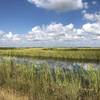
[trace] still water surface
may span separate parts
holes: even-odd
[[[90,67],[90,65],[94,67],[95,69],[100,68],[100,62],[98,61],[99,62],[94,61],[96,62],[90,62],[92,61],[86,62],[82,61],[81,62],[79,61],[78,61],[74,60],[76,61],[62,60],[48,59],[40,59],[26,58],[12,57],[0,57],[0,63],[5,63],[5,61],[11,61],[15,64],[21,64],[25,65],[30,66],[34,65],[38,67],[39,65],[46,64],[53,68],[59,67],[57,66],[64,68],[62,67],[70,69],[77,67],[75,66],[81,66],[85,69],[89,68],[88,67],[89,65]]]

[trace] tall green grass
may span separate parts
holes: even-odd
[[[97,69],[94,69],[92,65],[89,65],[88,69],[86,70],[83,69],[82,66],[75,66],[78,68],[74,68],[71,70],[66,69],[58,66],[55,68],[54,69],[47,65],[49,64],[44,64],[36,66],[36,65],[29,66],[24,64],[16,64],[11,60],[5,60],[3,64],[2,62],[0,65],[0,87],[4,89],[12,89],[17,92],[18,92],[23,95],[28,95],[29,98],[27,99],[32,100],[99,100],[100,98],[100,69],[96,70]]]
[[[94,61],[100,60],[100,49],[98,48],[17,48],[9,49],[11,48],[5,49],[7,48],[3,49],[5,48],[1,49],[0,50],[0,55],[7,56],[11,56],[24,57],[28,57],[47,58],[62,59],[67,59],[76,60],[74,59],[79,60],[86,60],[84,61],[90,60],[94,60],[92,61],[96,60]]]

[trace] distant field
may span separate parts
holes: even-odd
[[[47,58],[62,59],[67,59],[71,60],[69,59],[76,60],[100,60],[100,48],[0,48],[0,55],[3,56],[10,56],[25,57],[31,57],[35,58],[33,57],[37,58],[35,57],[40,58]]]

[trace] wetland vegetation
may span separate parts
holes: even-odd
[[[75,49],[77,48],[72,49],[72,48],[67,49],[63,48],[16,48],[2,49],[4,48],[0,49],[0,55],[4,57],[5,56],[10,56],[2,60],[0,60],[0,91],[1,89],[0,96],[0,100],[100,100],[100,67],[96,68],[95,69],[94,64],[91,63],[87,65],[87,69],[86,70],[82,64],[74,64],[77,60],[89,60],[100,61],[100,52],[99,48],[90,49],[88,48],[81,48]],[[39,58],[64,59],[68,60],[73,59],[75,60],[72,68],[68,68],[69,66],[70,65],[65,65],[65,67],[60,66],[59,64],[55,67],[51,67],[47,62],[36,64],[32,63],[31,66],[25,59],[25,63],[21,63],[15,62],[12,59],[13,56],[18,57],[26,57]]]
[[[30,57],[37,58],[35,57],[40,58],[47,58],[60,59],[64,59],[62,60],[66,59],[73,60],[71,59],[76,60],[86,60],[84,61],[90,60],[94,60],[92,61],[96,60],[94,61],[100,60],[100,48],[1,48],[0,51],[0,55],[5,56],[5,55],[8,56],[24,57]]]

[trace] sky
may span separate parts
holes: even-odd
[[[100,0],[0,0],[0,47],[100,47]]]

